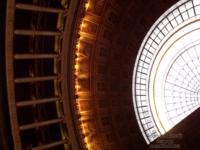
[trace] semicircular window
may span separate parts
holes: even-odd
[[[168,131],[197,109],[200,105],[200,30],[200,0],[181,0],[169,9],[156,21],[147,34],[140,48],[135,65],[133,77],[133,83],[132,87],[133,91],[133,98],[135,111],[139,125],[145,139],[148,144]]]

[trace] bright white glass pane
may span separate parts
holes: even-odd
[[[193,0],[194,5],[197,6],[195,5],[200,5],[200,1],[198,0]]]
[[[189,9],[193,7],[192,2],[193,1],[190,1],[186,3],[186,9]]]
[[[140,128],[147,143],[151,142],[166,132],[198,108],[200,104],[200,92],[198,92],[200,84],[200,36],[199,38],[200,32],[200,15],[200,0],[190,0],[185,4],[185,0],[181,0],[179,3],[175,4],[172,8],[165,12],[153,26],[148,33],[146,39],[141,46],[135,66],[140,66],[135,69],[133,81],[143,85],[133,85],[133,91],[135,95],[134,100],[134,104],[138,104],[135,108],[138,121]],[[195,13],[193,7],[193,2],[195,7]],[[142,118],[147,117],[146,120]]]
[[[200,5],[199,5],[195,7],[195,10],[197,14],[200,14]]]
[[[189,17],[191,17],[195,16],[194,11],[195,10],[191,9],[188,11]]]

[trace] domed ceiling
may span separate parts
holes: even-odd
[[[80,131],[83,135],[84,142],[88,149],[132,149],[136,147],[142,149],[147,148],[146,144],[138,127],[133,108],[132,99],[132,93],[131,89],[132,83],[132,76],[135,59],[139,48],[145,35],[155,20],[167,9],[175,2],[173,1],[149,1],[145,6],[143,1],[112,1],[90,1],[86,4],[85,15],[80,20],[80,24],[78,28],[79,35],[74,47],[76,56],[75,67],[75,92],[77,105],[80,116],[81,127]]]
[[[132,94],[132,82],[133,70],[139,48],[146,34],[158,17],[177,1],[171,0],[84,0],[63,0],[57,1],[51,0],[47,1],[37,0],[7,0],[7,9],[6,33],[2,34],[5,38],[6,56],[6,72],[8,99],[8,103],[11,126],[11,130],[15,149],[45,149],[58,146],[57,149],[62,149],[115,150],[148,149],[148,147],[138,125],[133,105]],[[47,128],[50,123],[52,126]],[[49,13],[52,15],[45,15]]]
[[[198,68],[199,64],[197,60],[199,59],[198,49],[199,19],[199,1],[180,1],[167,10],[156,22],[148,33],[141,47],[135,67],[133,86],[133,96],[135,104],[135,109],[139,119],[138,120],[147,143],[151,142],[165,133],[179,123],[199,107],[198,100]]]

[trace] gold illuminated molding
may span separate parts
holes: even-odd
[[[89,97],[89,92],[84,90],[85,89],[81,90],[82,87],[81,82],[82,79],[87,79],[89,78],[89,74],[88,71],[83,64],[86,64],[83,62],[87,60],[85,59],[88,59],[88,56],[86,56],[82,53],[81,52],[82,47],[83,49],[82,41],[85,37],[85,35],[90,35],[88,34],[83,32],[83,28],[88,28],[84,22],[86,17],[87,11],[90,6],[90,1],[86,0],[87,1],[84,1],[81,7],[80,17],[78,21],[77,30],[77,37],[74,48],[74,53],[75,57],[74,64],[74,77],[75,75],[74,82],[74,89],[76,110],[77,118],[79,120],[77,120],[82,140],[82,142],[83,148],[88,149],[92,149],[92,145],[94,145],[91,141],[90,143],[90,138],[91,134],[88,128],[88,124],[87,121],[83,121],[85,120],[85,115],[83,115],[87,112],[82,111],[81,107],[85,107],[80,103],[80,99],[84,99]]]
[[[113,136],[114,134],[111,127],[112,125],[106,122],[104,125],[104,119],[111,119],[110,114],[106,114],[109,108],[102,108],[100,103],[108,101],[101,100],[105,98],[107,94],[106,86],[104,79],[104,74],[98,72],[99,70],[103,70],[105,69],[99,69],[98,65],[107,65],[108,54],[110,49],[112,36],[112,32],[117,24],[112,22],[114,18],[112,14],[120,15],[120,10],[116,9],[118,5],[113,1],[101,0],[103,1],[95,0],[90,0],[82,2],[79,8],[77,17],[75,31],[73,41],[73,69],[73,92],[72,96],[74,97],[72,107],[74,108],[76,125],[77,129],[79,132],[79,140],[81,144],[83,149],[96,150],[100,150],[105,148],[103,147],[113,147],[115,150],[115,144],[111,142],[106,140]],[[112,120],[108,121],[112,123]]]

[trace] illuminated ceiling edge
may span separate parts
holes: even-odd
[[[74,57],[72,58],[76,58],[73,60],[74,64],[74,95],[75,101],[74,106],[76,110],[75,109],[77,116],[77,124],[80,134],[82,146],[85,150],[86,149],[90,150],[91,143],[88,139],[88,136],[84,124],[83,126],[82,118],[85,116],[82,116],[82,112],[80,108],[81,103],[80,105],[78,98],[79,100],[82,96],[81,92],[80,94],[79,92],[80,84],[78,80],[81,74],[79,74],[79,70],[81,66],[81,64],[79,61],[81,58],[79,51],[79,50],[81,46],[81,42],[80,42],[82,39],[83,38],[81,32],[83,25],[83,24],[87,10],[89,6],[90,5],[89,0],[83,0],[81,5],[80,6],[81,8],[80,15],[77,19],[76,31],[78,36],[75,37],[78,39],[75,39],[74,44],[75,44],[74,49]]]

